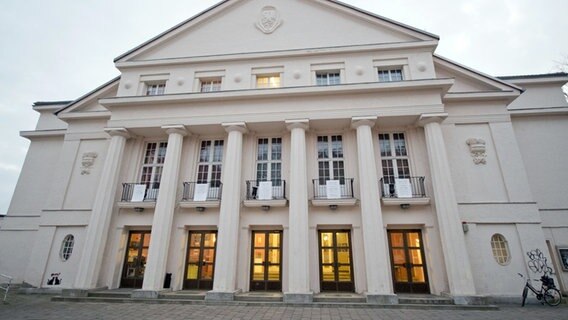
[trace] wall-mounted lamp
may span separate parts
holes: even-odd
[[[329,208],[332,210],[337,210],[338,206],[339,205],[329,205]]]
[[[196,207],[196,209],[198,212],[202,212],[205,211],[206,208],[204,207]]]
[[[404,204],[400,204],[400,208],[403,209],[408,209],[410,208],[410,204],[406,203],[402,203]]]
[[[144,208],[140,207],[134,207],[134,211],[138,213],[140,213],[144,211]]]
[[[468,223],[464,221],[463,223],[462,221],[462,228],[464,233],[467,233],[469,231],[469,227]]]
[[[268,211],[270,210],[270,206],[266,205],[262,205],[261,208],[263,211]]]

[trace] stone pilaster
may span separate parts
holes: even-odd
[[[451,296],[453,296],[456,304],[468,304],[476,293],[468,254],[452,180],[448,158],[440,123],[448,114],[425,114],[420,117],[419,124],[424,128],[433,188],[433,195],[447,274]]]
[[[183,139],[187,132],[183,125],[170,125],[161,127],[168,135],[168,142],[156,205],[154,212],[148,255],[144,276],[142,292],[133,292],[133,297],[147,297],[155,295],[147,292],[155,292],[163,290],[163,285],[166,269],[173,220],[176,204],[176,200],[179,177]]]
[[[105,161],[101,175],[87,229],[84,246],[79,264],[78,271],[75,279],[74,288],[86,290],[96,288],[103,255],[108,235],[117,190],[119,173],[126,142],[130,135],[125,128],[107,128],[105,130],[111,137]]]
[[[372,131],[371,129],[375,124],[377,117],[358,117],[352,119],[352,128],[356,129],[357,136],[358,163],[360,191],[361,220],[367,281],[367,291],[366,295],[368,303],[393,304],[398,303],[397,297],[393,293],[390,271],[389,258],[384,227],[382,217],[381,207],[378,200],[379,194],[378,181]]]
[[[223,182],[223,190],[220,210],[214,279],[213,290],[207,293],[206,300],[233,300],[234,295],[237,291],[236,286],[237,259],[238,245],[238,237],[240,221],[241,189],[242,182],[241,179],[243,146],[243,134],[248,131],[244,122],[238,123],[226,123],[222,125],[228,133],[228,140],[222,178]]]
[[[290,170],[289,193],[289,232],[288,241],[289,247],[288,252],[293,255],[288,261],[288,291],[284,295],[284,302],[292,302],[307,303],[313,301],[313,294],[310,290],[309,263],[309,228],[308,205],[307,168],[306,141],[306,136],[305,132],[308,128],[310,122],[306,119],[301,120],[292,120],[286,121],[287,127],[291,132]]]

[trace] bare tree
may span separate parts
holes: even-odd
[[[560,72],[568,73],[568,54],[566,54],[559,60],[555,61],[556,69]],[[568,101],[568,84],[562,87],[564,95],[567,101]]]

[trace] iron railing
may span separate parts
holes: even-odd
[[[271,199],[278,200],[286,199],[285,189],[286,185],[286,180],[274,179],[276,180],[268,180],[272,182],[272,188],[271,186],[272,194]],[[246,200],[259,200],[259,188],[260,182],[267,182],[269,181],[250,180],[246,180]]]
[[[353,192],[353,178],[342,178],[335,180],[313,179],[314,199],[335,199],[339,198],[348,199],[354,197]],[[333,188],[335,183],[330,181],[339,181],[339,188],[338,193],[328,195],[328,189]],[[330,182],[328,185],[328,180]]]
[[[206,196],[201,198],[203,198],[206,200],[199,200],[202,201],[216,201],[221,199],[222,193],[222,185],[221,181],[217,180],[213,180],[205,183],[191,182],[183,182],[183,192],[182,201],[194,201],[195,197],[196,187],[198,185],[207,185]]]
[[[426,194],[424,185],[425,177],[410,177],[402,179],[396,179],[392,177],[386,178],[384,177],[379,180],[379,185],[381,192],[382,198],[399,198],[403,197],[412,198],[421,198],[426,197]],[[404,187],[406,190],[406,194],[397,194],[397,180],[407,180],[404,182],[398,182],[406,185],[398,187]],[[410,184],[410,190],[408,190],[408,184]]]
[[[121,199],[122,202],[132,202],[132,198],[134,194],[135,188],[136,186],[141,185],[145,186],[144,196],[142,201],[155,202],[157,198],[160,184],[158,181],[153,183],[123,183],[123,187]]]

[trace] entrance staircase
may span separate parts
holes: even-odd
[[[367,304],[365,296],[353,293],[323,293],[315,294],[311,304],[294,304],[284,303],[282,292],[248,292],[236,294],[234,301],[205,301],[206,291],[196,291],[192,290],[172,291],[161,293],[157,299],[131,299],[132,289],[115,289],[90,292],[87,297],[54,296],[51,301],[70,302],[128,303],[167,304],[188,304],[221,305],[266,306],[291,306],[314,307],[359,308],[421,309],[448,310],[497,310],[498,306],[490,305],[455,305],[450,298],[432,295],[398,294],[399,304],[393,305],[381,305]]]

